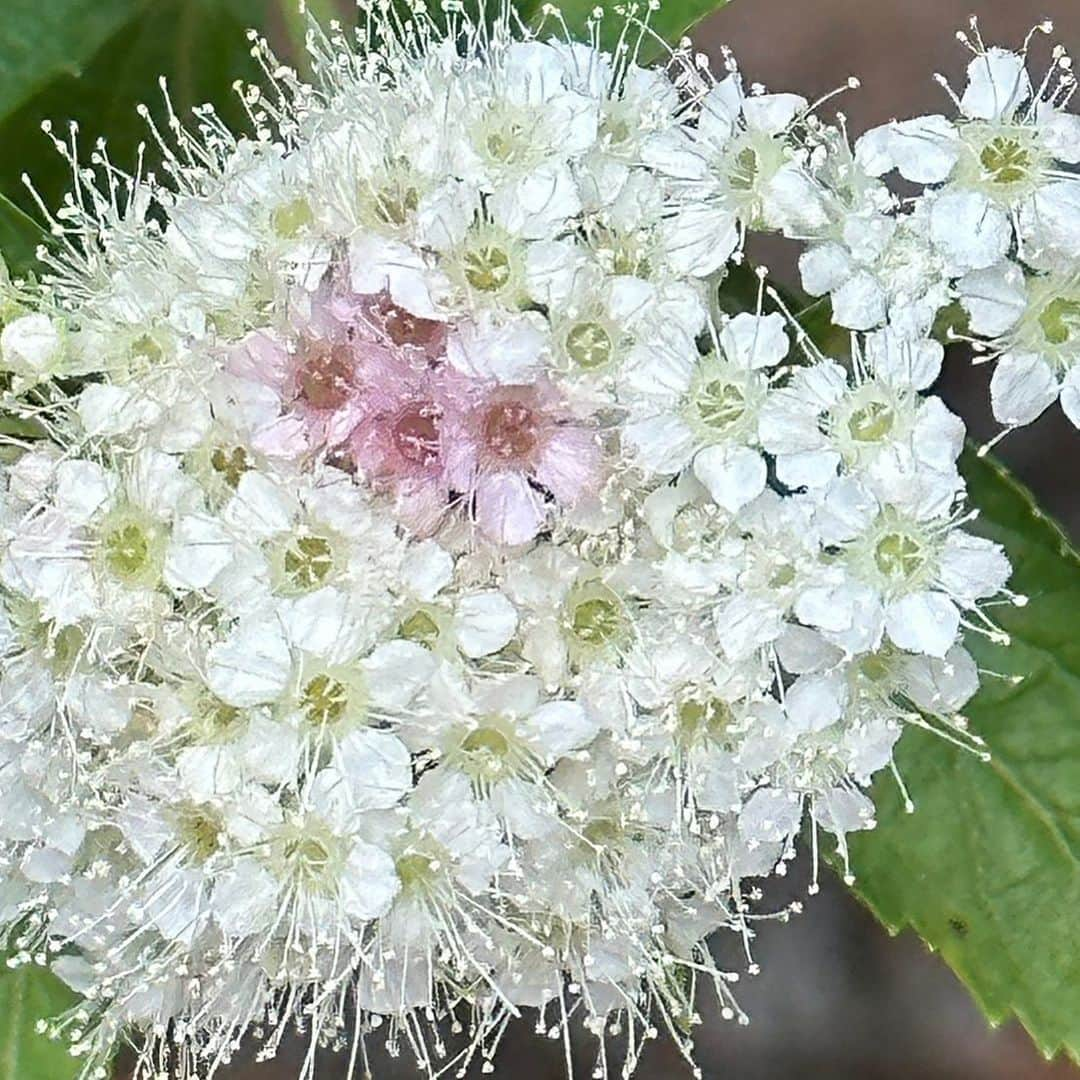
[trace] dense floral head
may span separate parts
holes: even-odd
[[[1024,232],[1051,207],[1067,224],[1073,131],[1063,95],[1023,82],[1021,57],[979,50],[957,120],[871,132],[854,149],[799,96],[748,90],[732,64],[718,82],[682,48],[648,69],[637,62],[648,28],[632,20],[616,55],[567,40],[554,13],[533,33],[506,9],[486,28],[450,9],[446,24],[379,16],[353,40],[312,27],[313,88],[259,49],[275,87],[245,95],[258,131],[241,138],[210,122],[201,141],[181,130],[163,182],[125,177],[129,198],[115,213],[116,173],[81,170],[38,286],[2,282],[0,344],[10,407],[41,426],[0,468],[0,917],[18,963],[45,955],[88,1002],[54,1026],[97,1076],[119,1032],[134,1032],[138,1079],[213,1077],[252,1031],[270,1057],[293,1023],[317,1044],[361,1046],[384,1021],[392,1045],[408,1037],[429,1074],[493,1053],[509,1018],[527,1005],[565,1032],[576,1015],[602,1038],[628,1013],[627,1070],[661,1022],[691,1057],[698,980],[715,985],[726,1017],[742,1016],[704,941],[719,927],[750,937],[760,877],[785,864],[805,820],[837,836],[874,825],[866,787],[909,722],[975,747],[959,712],[979,684],[961,629],[998,636],[985,608],[1003,589],[1010,568],[998,546],[965,531],[961,422],[929,395],[943,352],[927,335],[939,309],[958,296],[1003,354],[999,371],[1045,363],[1072,388],[1077,282],[1055,262],[1067,235]],[[824,357],[761,274],[732,315],[748,229],[812,238],[802,273],[858,334],[845,358]],[[468,1017],[463,1057],[423,1050],[421,1020]],[[938,187],[906,215],[877,178],[894,166]],[[991,113],[1007,72],[1016,92]]]

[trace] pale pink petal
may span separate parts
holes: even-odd
[[[597,485],[600,472],[600,449],[595,433],[587,429],[578,427],[564,427],[556,430],[541,453],[535,472],[536,481],[549,490],[560,504],[571,506],[585,493]]]
[[[294,459],[304,455],[310,449],[309,426],[302,418],[294,414],[289,414],[278,418],[254,434],[253,445],[256,450],[271,457]]]
[[[285,346],[264,332],[259,331],[250,335],[229,353],[226,368],[233,375],[280,389],[287,379],[290,365],[290,356]]]
[[[542,497],[531,488],[524,476],[516,473],[505,472],[487,475],[480,479],[475,490],[475,519],[480,530],[492,541],[509,546],[526,543],[535,537],[545,522],[546,512]]]

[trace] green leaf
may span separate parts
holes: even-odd
[[[877,783],[878,829],[855,838],[851,846],[857,893],[893,932],[910,926],[953,967],[994,1023],[1015,1014],[1047,1056],[1061,1050],[1080,1058],[1080,633],[1080,558],[1058,526],[1041,513],[1030,494],[997,463],[968,454],[963,463],[972,501],[982,511],[974,529],[1004,544],[1014,565],[1013,588],[1031,598],[1027,606],[994,608],[995,619],[1013,638],[1010,647],[995,646],[972,632],[968,644],[985,673],[983,688],[967,710],[973,730],[985,739],[993,758],[987,763],[919,730],[904,735],[897,760],[918,810],[906,815],[895,783]]]
[[[0,251],[8,265],[20,270],[30,265],[34,258],[37,246],[46,240],[47,234],[42,225],[11,200],[0,192]]]
[[[35,1030],[36,1021],[55,1017],[75,1004],[77,997],[47,970],[29,965],[13,969],[0,968],[0,1080],[66,1080],[78,1074],[80,1061],[72,1057],[63,1041],[54,1042]]]
[[[47,4],[37,0],[6,0],[0,26],[0,116],[7,116],[41,89],[57,78],[78,74],[82,66],[108,38],[130,23],[140,10],[148,6],[148,0],[51,0]]]
[[[106,136],[110,158],[122,168],[133,168],[139,144],[149,141],[148,130],[135,108],[145,102],[159,118],[164,112],[158,79],[166,75],[174,107],[183,118],[193,105],[213,102],[229,125],[242,130],[246,120],[232,87],[236,80],[254,81],[260,78],[245,32],[250,26],[265,32],[292,63],[302,52],[304,25],[297,0],[47,0],[7,0],[0,24],[0,160],[0,249],[14,272],[26,269],[34,248],[16,214],[20,208],[36,220],[40,214],[21,181],[28,173],[47,207],[57,207],[71,184],[70,168],[41,131],[42,120],[52,121],[56,135],[66,138],[69,120],[79,123],[82,160],[88,158],[97,137]],[[325,18],[350,8],[339,0],[315,0],[311,10]],[[148,145],[147,168],[154,168],[158,159],[152,142]]]
[[[643,62],[657,58],[661,51],[657,37],[673,46],[705,17],[725,6],[728,0],[665,0],[657,11],[649,13],[648,22],[650,32],[642,38],[641,58]],[[601,25],[601,42],[610,49],[619,39],[623,24],[622,18],[615,10],[615,5],[594,0],[560,0],[556,5],[573,33],[580,35],[597,6],[604,8],[606,13]],[[535,21],[540,17],[545,0],[523,0],[518,9],[526,21]],[[629,45],[634,46],[637,32],[631,29],[626,40]],[[643,18],[648,6],[643,3],[638,6],[637,16]]]

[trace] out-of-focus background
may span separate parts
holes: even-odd
[[[826,880],[818,897],[805,897],[808,869],[798,865],[786,881],[769,884],[777,906],[801,893],[806,911],[787,925],[763,924],[755,951],[762,973],[738,985],[739,1001],[753,1019],[747,1028],[723,1022],[707,1004],[697,1040],[699,1063],[705,1080],[912,1080],[1080,1080],[1080,1069],[1065,1061],[1045,1063],[1015,1021],[993,1032],[952,973],[909,932],[892,941],[835,879]],[[701,50],[718,56],[721,45],[731,46],[747,79],[816,98],[857,75],[863,86],[826,105],[825,112],[842,109],[854,134],[893,117],[950,109],[948,99],[932,77],[938,71],[960,87],[969,56],[954,36],[976,8],[985,40],[1018,46],[1032,25],[1048,17],[1057,25],[1052,39],[1038,38],[1033,47],[1035,70],[1049,57],[1049,40],[1060,40],[1080,53],[1080,0],[735,0],[702,24],[693,37]],[[1055,406],[1037,423],[1007,438],[997,451],[1076,537],[1080,534],[1080,440]],[[564,1074],[562,1046],[535,1036],[528,1022],[508,1032],[497,1073],[521,1080],[554,1080]],[[956,358],[945,377],[942,392],[979,441],[996,433],[988,412],[988,371]],[[300,1049],[264,1065],[237,1063],[220,1080],[295,1080]],[[639,1080],[665,1080],[689,1073],[662,1039],[651,1047],[637,1073]],[[396,1080],[417,1075],[412,1061],[385,1057],[372,1040],[374,1080]],[[781,245],[768,245],[754,254],[766,260],[778,277],[791,279],[793,260]],[[350,1080],[344,1058],[320,1057],[318,1077],[328,1080]],[[575,1076],[589,1077],[593,1060],[588,1041],[575,1049]],[[723,956],[733,943],[717,942]]]

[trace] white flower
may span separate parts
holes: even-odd
[[[637,347],[627,364],[620,395],[632,412],[622,438],[644,468],[653,473],[674,474],[689,464],[716,502],[733,513],[757,496],[765,487],[766,466],[755,448],[757,416],[770,387],[768,371],[787,355],[788,343],[782,316],[735,315],[720,333],[718,352],[701,358],[694,341],[684,333],[672,329]]]

